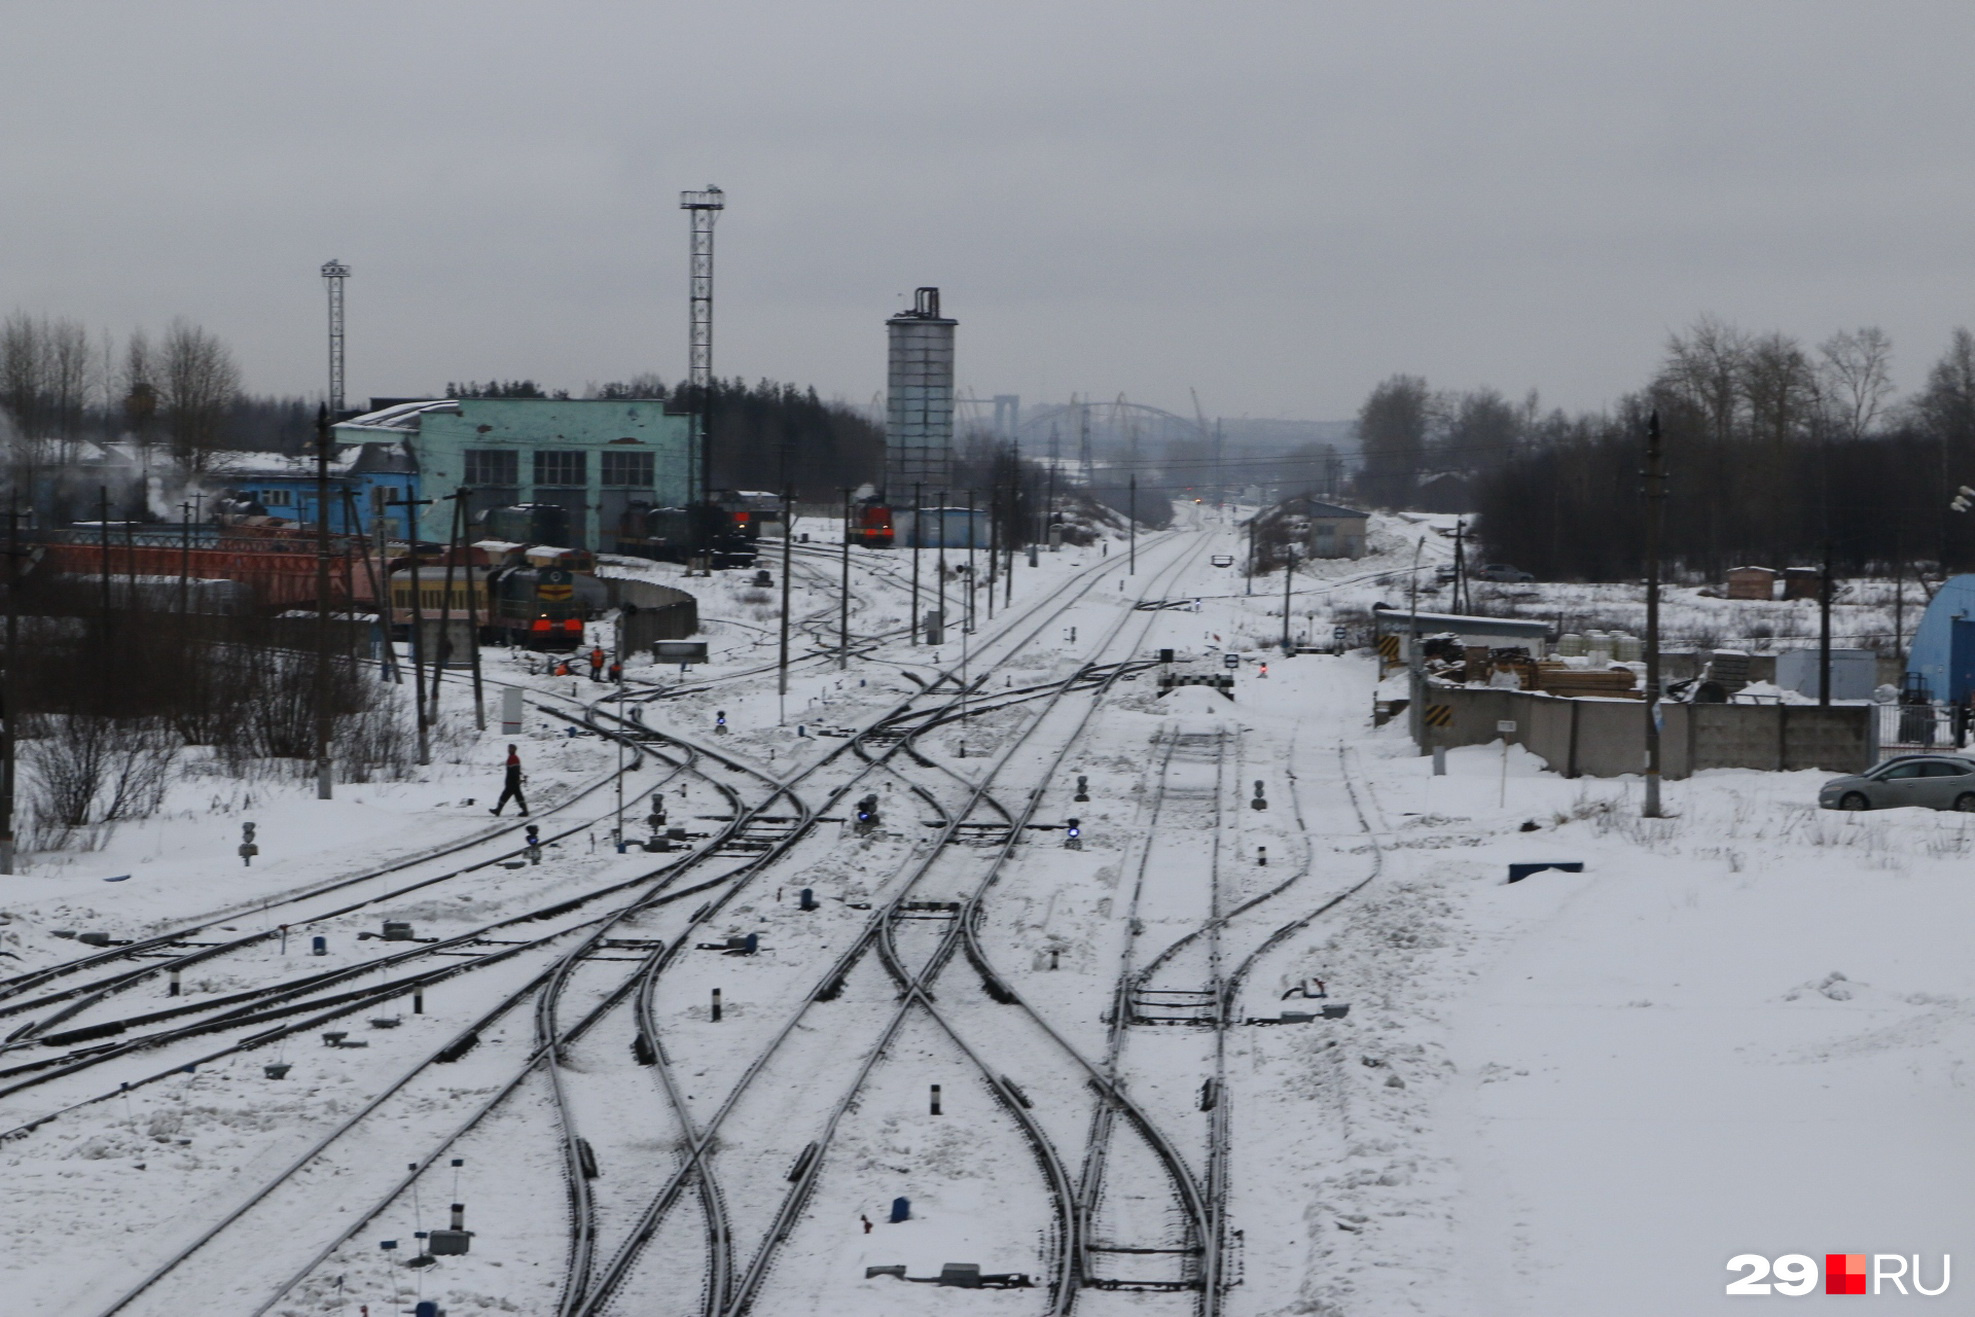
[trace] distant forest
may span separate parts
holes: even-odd
[[[778,492],[791,487],[802,501],[830,501],[842,489],[882,481],[885,449],[882,427],[842,403],[824,402],[815,390],[765,379],[751,385],[741,379],[715,380],[705,391],[681,384],[669,388],[655,375],[645,374],[623,381],[590,386],[585,396],[605,398],[658,398],[676,410],[703,412],[713,444],[712,477],[714,487]],[[472,396],[544,396],[512,392]],[[525,380],[506,388],[534,387]]]
[[[1355,480],[1358,498],[1376,507],[1432,507],[1436,493],[1456,488],[1461,509],[1472,510],[1485,554],[1551,579],[1613,580],[1640,576],[1645,522],[1641,478],[1647,417],[1660,415],[1668,474],[1665,550],[1674,570],[1712,579],[1734,565],[1811,565],[1829,550],[1840,571],[1888,570],[1895,563],[1939,573],[1975,568],[1975,522],[1948,507],[1958,485],[1975,482],[1975,336],[1959,329],[1917,393],[1903,401],[1892,398],[1889,339],[1875,327],[1839,333],[1813,348],[1780,333],[1755,334],[1706,318],[1672,337],[1651,380],[1607,413],[1540,412],[1534,395],[1513,405],[1491,390],[1438,395],[1416,376],[1396,375],[1373,389],[1359,415],[1364,462]]]

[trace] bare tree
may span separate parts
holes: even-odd
[[[1818,347],[1819,357],[1816,367],[1826,405],[1840,435],[1857,440],[1870,432],[1893,388],[1890,377],[1891,339],[1877,326],[1866,326],[1854,331],[1840,331]]]
[[[1746,401],[1750,438],[1776,452],[1809,435],[1816,414],[1817,382],[1808,357],[1796,340],[1778,332],[1751,339],[1742,355],[1740,372],[1742,392]]]
[[[1666,357],[1655,383],[1656,390],[1668,393],[1699,412],[1716,443],[1729,443],[1739,436],[1746,394],[1743,385],[1744,368],[1752,345],[1748,334],[1711,316],[1703,316],[1684,334],[1670,337]]]
[[[203,471],[212,450],[218,446],[225,420],[241,389],[240,371],[230,349],[214,335],[182,319],[174,319],[157,349],[154,370],[158,405],[173,455],[191,472]]]
[[[59,459],[65,464],[73,460],[75,444],[80,440],[88,407],[94,355],[85,326],[79,321],[64,319],[42,319],[40,326],[42,339],[49,433],[59,446]]]
[[[1360,410],[1358,425],[1362,465],[1357,479],[1359,496],[1386,509],[1410,505],[1425,456],[1435,413],[1427,383],[1423,378],[1401,374],[1392,376],[1375,387]]]
[[[39,323],[34,317],[17,311],[0,324],[0,407],[5,409],[19,434],[25,439],[38,440],[45,437],[47,428],[47,366],[44,342]]]

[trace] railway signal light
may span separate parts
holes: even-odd
[[[1087,775],[1079,774],[1077,780],[1077,791],[1073,798],[1076,803],[1085,803],[1090,800],[1087,783]]]
[[[243,838],[237,852],[243,860],[243,865],[250,867],[252,858],[259,853],[259,848],[255,841],[256,827],[254,823],[248,822],[242,824]]]
[[[870,834],[879,824],[878,797],[873,792],[861,799],[856,806],[854,827],[857,835],[862,836]]]
[[[716,711],[716,719],[715,730],[716,734],[726,734],[728,730],[726,716],[724,711]]]
[[[1080,819],[1073,817],[1066,820],[1065,841],[1065,848],[1075,850],[1082,850]]]
[[[1260,811],[1268,809],[1268,803],[1264,794],[1264,781],[1255,779],[1254,786],[1254,795],[1250,806],[1255,810]]]

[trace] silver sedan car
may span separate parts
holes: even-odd
[[[1824,808],[1850,810],[1882,809],[1910,806],[1975,813],[1975,759],[1945,755],[1911,755],[1892,759],[1862,774],[1840,777],[1827,782],[1819,792],[1819,805]]]

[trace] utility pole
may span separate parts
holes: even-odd
[[[848,626],[849,604],[851,524],[851,502],[852,490],[846,487],[843,491],[843,508],[844,514],[841,559],[840,610],[840,670],[848,670],[849,632]]]
[[[106,484],[99,487],[99,535],[102,564],[100,576],[102,621],[101,628],[103,653],[108,653],[108,637],[112,604],[111,573],[111,560],[109,536],[109,501]]]
[[[467,604],[469,647],[476,730],[485,731],[485,716],[475,575],[475,565],[468,551],[464,565],[467,575]],[[469,512],[471,488],[460,486],[457,491],[462,528],[461,537],[462,550],[468,550],[467,540],[470,532]],[[484,584],[486,577],[482,576],[479,584]],[[489,598],[490,613],[493,604]]]
[[[465,503],[461,491],[456,489],[455,494],[443,497],[454,504],[450,520],[437,642],[433,658],[430,703],[432,718],[436,721],[440,704],[441,683],[444,670],[449,665],[452,649],[450,628],[456,564],[463,533],[462,525]]]
[[[381,540],[377,557],[373,559],[368,550],[369,531],[363,529],[354,493],[346,488],[342,495],[346,527],[352,528],[352,535],[365,539],[365,576],[377,609],[382,643],[379,649],[379,680],[401,681],[396,665],[394,649],[389,642],[389,635],[387,603],[379,579],[383,556]],[[374,519],[381,525],[381,514]]]
[[[922,485],[915,483],[913,487],[912,556],[910,604],[911,610],[910,623],[912,644],[916,647],[919,643],[921,619],[919,610],[920,592],[920,551],[923,541]]]
[[[1043,515],[1042,537],[1046,547],[1053,550],[1057,547],[1050,534],[1056,523],[1055,506],[1055,489],[1057,470],[1056,461],[1053,454],[1047,478],[1047,490]]]
[[[607,697],[616,703],[614,713],[620,724],[620,734],[613,736],[617,760],[615,778],[615,812],[612,840],[613,845],[622,853],[624,849],[623,822],[625,773],[624,769],[625,739],[622,730],[624,721],[623,710],[624,689],[622,679],[625,633],[625,606],[620,605],[616,614],[612,661],[619,672]]]
[[[1129,476],[1128,515],[1128,575],[1135,575],[1136,500],[1136,476],[1135,471]]]
[[[1245,595],[1253,595],[1253,580],[1257,564],[1256,559],[1256,523],[1259,518],[1259,508],[1248,523],[1248,550],[1245,575]]]
[[[181,503],[182,525],[181,568],[179,588],[179,614],[182,622],[189,612],[189,558],[191,539],[191,517],[192,503],[188,500]]]
[[[384,514],[387,503],[373,501],[373,517],[376,537],[374,558],[367,554],[367,573],[378,612],[382,661],[380,677],[402,686],[402,673],[391,636],[391,602],[389,597],[388,536],[388,519]],[[380,487],[372,497],[384,492]]]
[[[1291,630],[1291,592],[1296,561],[1296,553],[1293,545],[1285,547],[1285,572],[1283,602],[1283,622],[1282,647],[1285,658],[1293,653]]]
[[[782,517],[784,546],[782,558],[778,672],[778,726],[785,724],[788,687],[791,587],[790,576],[792,557],[794,496],[792,487],[785,486]]]
[[[942,489],[939,494],[936,571],[937,583],[937,608],[941,638],[943,642],[948,621],[945,610],[947,575],[946,546],[946,517],[947,491]]]
[[[1465,520],[1457,520],[1454,549],[1454,567],[1455,573],[1453,603],[1453,611],[1457,613],[1472,611],[1471,594],[1467,586],[1464,537]]]
[[[1832,545],[1828,540],[1824,543],[1819,596],[1820,621],[1818,705],[1822,708],[1830,707],[1831,685],[1831,613],[1834,591],[1832,555]]]
[[[1660,727],[1661,717],[1659,613],[1662,539],[1666,479],[1661,427],[1656,409],[1648,419],[1645,481],[1646,515],[1646,713],[1645,731],[1646,759],[1643,817],[1662,817],[1660,793],[1662,772]]]
[[[329,642],[330,624],[330,601],[329,466],[332,438],[328,405],[319,406],[317,421],[317,616],[315,686],[315,740],[318,800],[333,799],[333,776],[330,749],[332,721]],[[332,287],[340,289],[340,282],[332,281]]]
[[[967,578],[965,602],[965,620],[963,634],[971,634],[976,628],[976,570],[975,547],[977,536],[976,505],[975,491],[970,489],[968,493],[966,526],[967,530]]]
[[[393,499],[389,505],[406,508],[409,586],[412,605],[411,611],[410,646],[413,670],[419,765],[430,764],[428,724],[424,693],[422,597],[419,574],[418,508],[434,501],[429,499]]]
[[[1409,674],[1409,698],[1407,708],[1409,732],[1416,748],[1424,750],[1424,710],[1425,682],[1420,644],[1420,626],[1418,620],[1419,569],[1424,543],[1424,534],[1417,538],[1409,580],[1409,617],[1407,639],[1407,659]]]
[[[990,525],[989,570],[987,584],[987,619],[992,621],[994,615],[996,587],[999,581],[1000,556],[1001,552],[1000,531],[1001,517],[1000,486],[997,481],[990,489]]]

